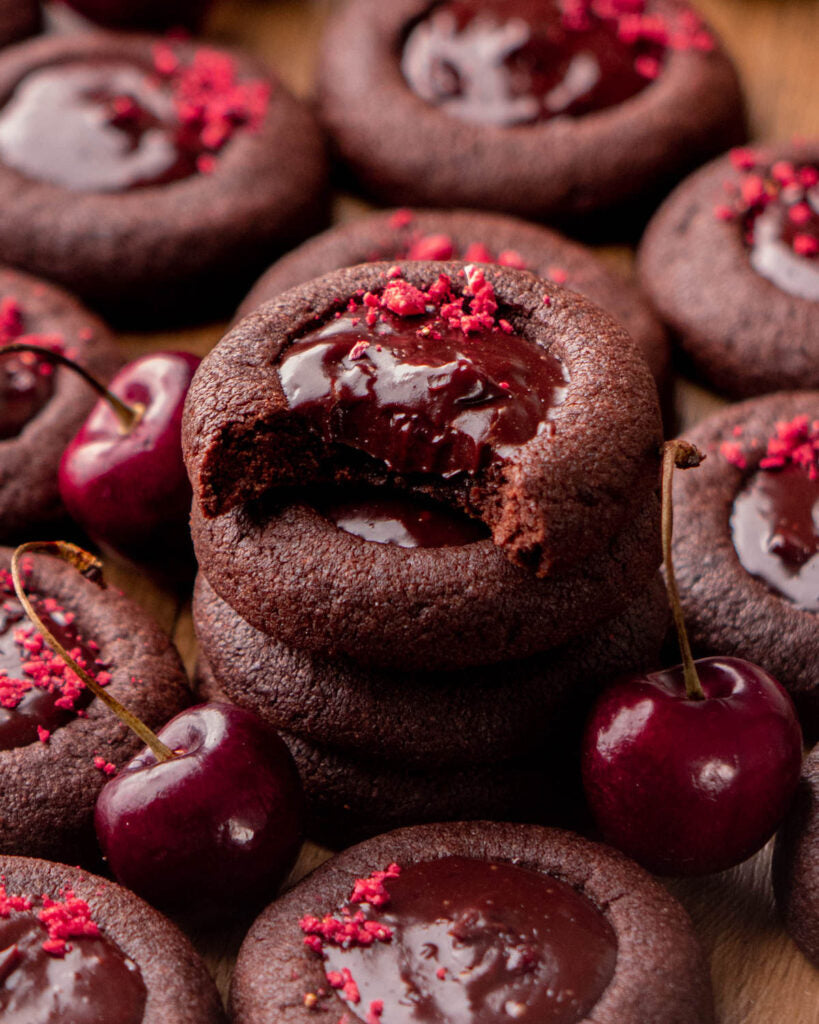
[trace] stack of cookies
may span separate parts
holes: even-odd
[[[554,820],[576,804],[576,751],[584,713],[593,695],[617,673],[653,664],[666,626],[666,606],[659,580],[658,466],[661,431],[656,389],[646,363],[625,331],[590,302],[522,270],[447,262],[372,263],[342,270],[292,289],[242,320],[201,364],[186,405],[183,447],[194,490],[193,534],[200,570],[193,609],[201,648],[200,685],[255,710],[282,731],[299,765],[311,805],[314,835],[334,844],[410,822],[482,817]]]

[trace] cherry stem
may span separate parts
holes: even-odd
[[[150,749],[160,763],[171,759],[176,755],[157,737],[154,732],[115,698],[78,664],[52,634],[34,609],[25,591],[20,571],[20,560],[26,553],[45,553],[53,555],[75,568],[84,576],[99,585],[104,586],[101,574],[102,564],[96,557],[76,545],[61,541],[46,542],[30,542],[17,547],[12,556],[11,571],[15,592],[29,618],[51,648],[83,682],[93,694],[109,707]]]
[[[689,699],[700,700],[706,699],[695,665],[686,629],[672,558],[673,518],[673,477],[675,468],[686,469],[699,466],[706,456],[692,444],[681,440],[666,442],[663,448],[662,481],[662,537],[663,557],[666,576],[666,587],[681,651],[686,694]]]
[[[62,354],[38,345],[22,343],[14,343],[0,347],[0,355],[31,353],[51,364],[62,366],[73,371],[86,381],[99,396],[108,402],[118,419],[123,433],[129,433],[140,421],[145,411],[145,407],[142,403],[127,404],[113,393],[80,365]]]

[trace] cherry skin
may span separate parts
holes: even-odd
[[[170,760],[160,761],[146,748],[102,788],[95,810],[95,825],[99,844],[116,879],[155,905],[171,912],[190,911],[196,916],[214,918],[263,904],[273,897],[295,861],[303,837],[304,799],[299,776],[289,751],[277,734],[255,714],[230,704],[214,702],[189,709],[174,717],[157,735],[175,754]]]
[[[801,730],[789,695],[766,671],[744,660],[729,657],[698,660],[695,664],[706,699],[687,697],[682,666],[648,675],[626,677],[600,695],[587,725],[583,743],[583,782],[590,808],[605,839],[654,873],[670,875],[697,875],[720,871],[739,863],[763,846],[785,816],[799,780],[802,752]]]
[[[57,475],[61,497],[71,517],[93,537],[135,561],[160,565],[172,575],[191,562],[191,546],[188,524],[192,493],[182,458],[181,425],[183,407],[190,383],[201,360],[197,356],[179,352],[161,352],[142,357],[124,367],[112,380],[108,389],[131,406],[145,406],[137,424],[126,430],[107,401],[100,399],[64,452]]]
[[[211,0],[65,0],[68,5],[84,16],[102,25],[114,28],[132,28],[161,30],[182,27],[193,29],[199,28]]]

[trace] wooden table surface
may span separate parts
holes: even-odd
[[[739,868],[701,880],[667,883],[688,909],[711,960],[719,1020],[724,1024],[819,1024],[819,972],[811,967],[786,936],[776,920],[768,877],[770,848]],[[755,137],[787,139],[795,135],[819,135],[819,0],[699,0],[699,7],[720,32],[739,65],[748,96]],[[297,94],[309,97],[316,57],[316,43],[330,0],[217,0],[207,29],[210,37],[246,46],[266,59]],[[158,587],[121,564],[111,564],[108,577],[142,603],[174,637],[190,670],[197,653],[188,600]],[[171,346],[205,354],[221,336],[221,324],[172,334],[121,335],[128,355]],[[225,992],[240,935],[227,930],[219,935],[193,936]],[[717,397],[685,381],[676,382],[675,396],[681,424],[690,425],[722,403]],[[307,843],[292,878],[299,878],[329,854]],[[336,201],[336,220],[350,219],[367,206],[347,195]],[[602,250],[603,257],[628,269],[632,260],[629,249]]]

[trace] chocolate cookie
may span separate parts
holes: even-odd
[[[7,541],[25,535],[27,539],[67,517],[57,486],[58,467],[63,450],[76,433],[98,398],[85,382],[67,369],[55,369],[31,355],[0,358],[0,538]],[[62,290],[21,273],[0,267],[0,346],[15,342],[31,342],[68,355],[104,382],[111,377],[121,363],[114,342],[104,325]]]
[[[307,1024],[318,1009],[354,1020],[462,1020],[477,1018],[493,1022],[530,1012],[533,1020],[585,1024],[709,1024],[714,1018],[708,967],[688,917],[680,905],[644,871],[613,850],[564,832],[526,825],[475,822],[410,828],[377,837],[334,858],[261,914],[242,945],[231,986],[230,1007],[234,1024]],[[399,971],[420,999],[402,1001]],[[443,922],[425,947],[433,921]],[[419,938],[419,947],[410,948],[411,935]]]
[[[659,564],[658,502],[650,495],[645,511],[609,543],[608,550],[566,570],[541,578],[509,562],[489,539],[436,547],[406,547],[371,541],[339,528],[314,507],[296,497],[278,504],[273,494],[269,500],[251,503],[214,519],[206,519],[195,505],[192,514],[192,532],[199,566],[219,596],[255,628],[295,648],[383,669],[427,671],[462,668],[521,658],[561,645],[616,615],[649,586]]]
[[[3,614],[0,653],[4,670],[0,692],[0,853],[58,857],[73,861],[94,862],[98,857],[93,828],[95,800],[108,775],[127,762],[143,746],[140,740],[88,691],[27,625],[25,617],[12,592],[8,572],[11,551],[0,549]],[[189,690],[180,658],[167,637],[139,606],[116,591],[101,589],[49,555],[27,559],[27,592],[37,596],[40,614],[47,613],[47,623],[70,649],[79,650],[89,672],[149,726],[156,729],[189,704]]]
[[[819,967],[819,843],[819,746],[805,759],[799,788],[790,812],[777,837],[772,868],[772,876],[778,907],[784,919],[787,931],[809,959]]]
[[[342,159],[371,194],[392,203],[497,209],[534,218],[569,220],[612,208],[647,193],[661,195],[672,181],[745,136],[743,103],[735,70],[712,33],[687,4],[669,0],[608,4],[604,16],[592,2],[457,0],[432,5],[428,0],[348,0],[332,18],[323,41],[319,66],[319,109]]]
[[[280,732],[298,767],[307,805],[306,835],[316,842],[336,850],[398,826],[445,820],[470,820],[483,817],[577,826],[585,811],[579,768],[579,741],[572,743],[561,735],[557,741],[545,742],[541,750],[528,756],[507,758],[493,763],[449,766],[432,770],[406,766],[403,758],[391,763],[353,755],[286,732]],[[230,700],[205,659],[200,657],[196,673],[196,690],[202,700]]]
[[[32,35],[39,30],[41,23],[40,5],[38,0],[0,0],[0,47],[13,43]]]
[[[216,987],[190,943],[176,927],[131,892],[103,878],[61,864],[21,857],[0,856],[0,957],[4,968],[0,985],[0,1015],[7,1024],[26,1024],[33,1021],[71,1020],[71,1024],[182,1024],[223,1024],[225,1019]]]
[[[817,613],[819,606],[819,535],[815,524],[819,490],[819,392],[779,393],[739,404],[716,413],[686,435],[709,455],[702,467],[678,474],[675,483],[675,519],[674,558],[683,607],[692,643],[699,653],[742,657],[763,667],[787,688],[796,703],[805,733],[814,738],[819,730],[819,678],[817,674]]]
[[[452,673],[387,673],[364,670],[343,658],[331,661],[297,650],[256,631],[216,595],[201,573],[194,593],[194,620],[202,654],[229,699],[258,713],[274,726],[312,741],[373,759],[384,759],[431,768],[449,764],[488,763],[538,749],[561,733],[577,732],[578,737],[589,704],[601,686],[624,671],[655,668],[668,619],[664,588],[659,580],[617,618],[570,645],[531,659]]]
[[[641,244],[638,263],[642,284],[663,319],[669,324],[697,374],[720,391],[732,397],[744,397],[779,390],[819,388],[819,140],[797,145],[737,150],[718,159],[683,182],[654,217]]]
[[[238,320],[290,288],[336,269],[373,260],[458,258],[520,267],[586,296],[623,324],[637,343],[658,382],[664,381],[668,370],[668,342],[663,329],[638,288],[604,265],[591,250],[546,228],[502,215],[469,211],[419,211],[403,209],[377,212],[331,229],[305,243],[282,258],[265,273],[242,304],[237,314]]]
[[[189,391],[183,427],[183,447],[196,501],[206,518],[218,516],[277,487],[352,480],[392,484],[429,494],[482,520],[491,528],[494,543],[514,562],[544,575],[605,551],[612,538],[645,509],[655,491],[661,429],[655,385],[644,361],[624,329],[584,299],[518,269],[420,261],[393,265],[378,263],[337,271],[289,291],[239,323],[204,360]]]
[[[263,64],[238,51],[216,50],[191,42],[92,32],[41,38],[2,54],[0,67],[0,204],[5,212],[0,227],[0,250],[7,262],[68,286],[96,307],[108,309],[132,323],[161,316],[204,317],[220,305],[234,300],[275,255],[311,233],[323,222],[326,170],[322,139],[309,111],[292,97]]]

